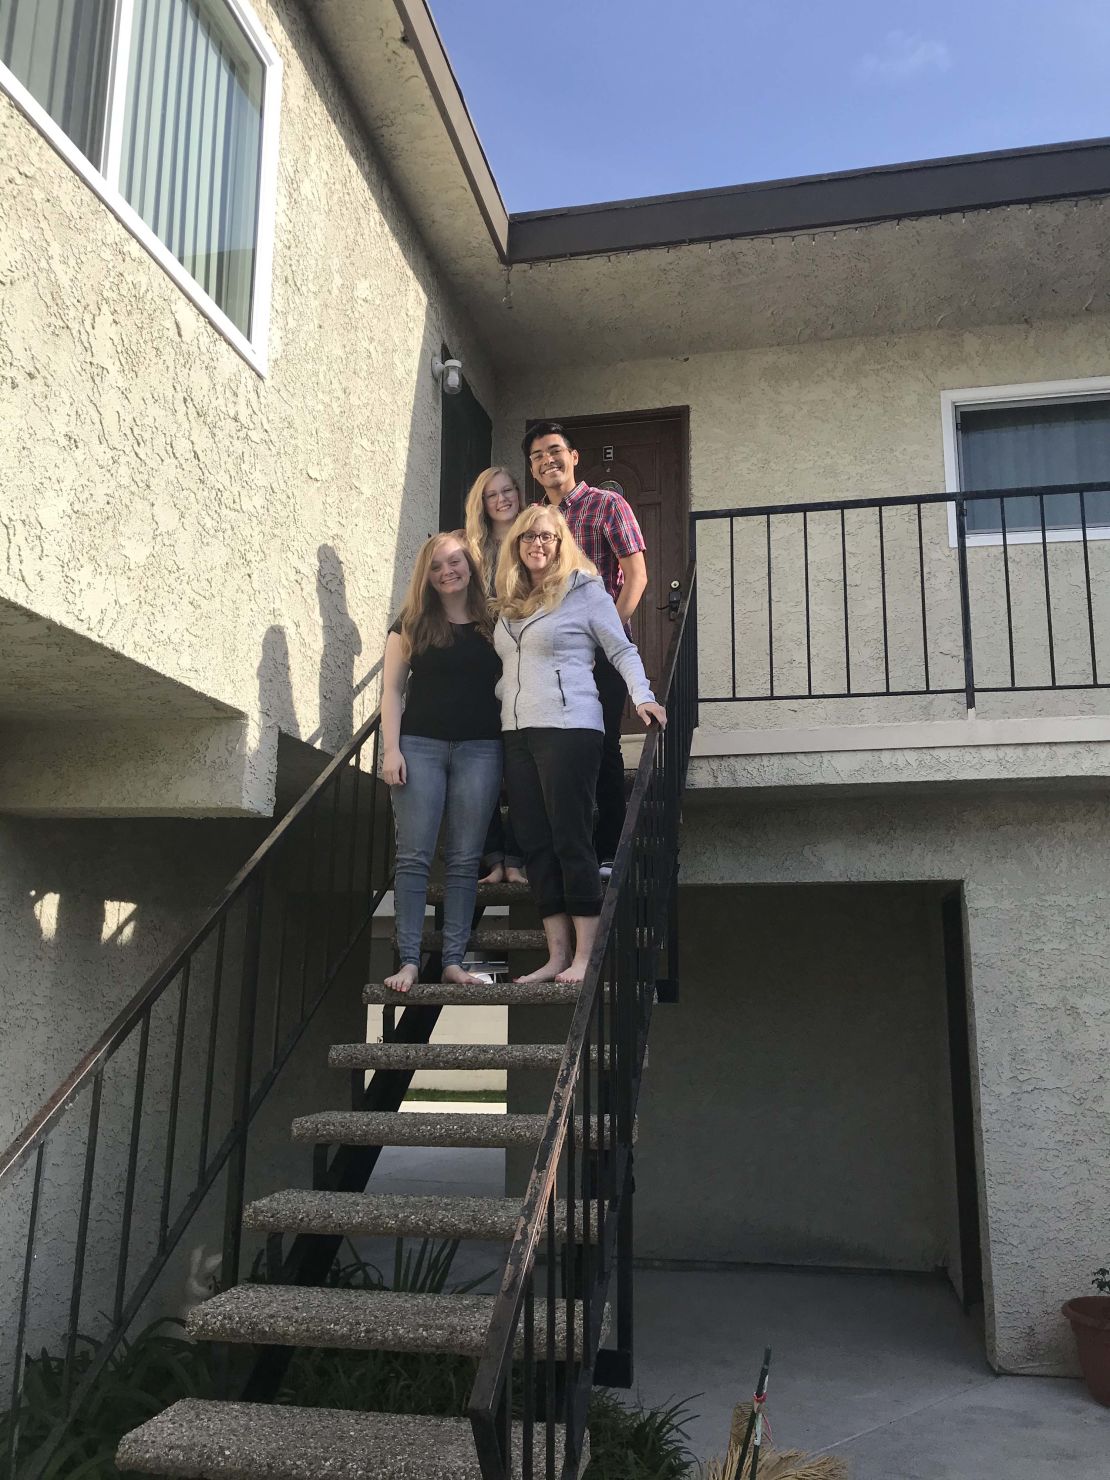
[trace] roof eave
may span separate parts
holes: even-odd
[[[566,209],[513,215],[509,219],[508,260],[515,263],[644,250],[690,243],[830,229],[885,221],[1110,194],[1110,138],[932,160]]]
[[[415,105],[412,97],[378,107],[382,77],[348,77],[362,101],[366,119],[416,217],[446,263],[468,273],[483,273],[484,236],[488,234],[498,263],[512,265],[645,251],[687,244],[822,231],[908,219],[1110,195],[1110,139],[1103,138],[897,164],[668,195],[517,214],[508,213],[426,0],[384,0],[384,8],[393,8],[427,91],[420,112],[428,125],[438,116],[444,131],[441,149],[430,140],[400,158],[394,145]],[[338,53],[338,38],[356,22],[368,34],[366,0],[320,0],[308,7]],[[455,189],[445,186],[444,167],[453,155],[460,171]]]
[[[412,48],[501,262],[507,261],[510,220],[492,171],[426,0],[394,0],[407,40]]]

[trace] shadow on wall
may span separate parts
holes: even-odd
[[[287,0],[280,5],[282,24],[389,234],[415,281],[400,321],[389,323],[388,308],[374,294],[388,290],[386,263],[360,294],[339,253],[297,281],[289,218],[279,221],[274,292],[286,322],[287,353],[310,354],[321,401],[343,434],[345,406],[360,395],[373,409],[357,446],[351,437],[329,485],[307,485],[302,498],[320,503],[308,512],[316,551],[316,586],[321,628],[318,680],[319,728],[306,736],[309,697],[294,682],[294,662],[307,655],[294,628],[276,621],[262,631],[257,672],[260,711],[265,724],[298,745],[340,749],[374,706],[387,618],[399,609],[419,544],[436,528],[439,494],[440,394],[426,368],[445,337],[436,304],[442,291],[418,238],[364,139],[344,93],[327,68],[305,16]],[[179,945],[273,824],[266,819],[0,820],[0,1144],[7,1141],[72,1069],[162,957]],[[384,362],[400,355],[413,368],[408,426],[387,396],[377,407],[369,377],[377,355]],[[343,364],[343,341],[309,343],[329,299],[366,337],[368,354]],[[341,552],[345,508],[362,500],[361,528],[380,532],[360,558],[365,586],[349,585]],[[59,1178],[80,1176],[82,1149],[65,1141],[58,1146]],[[8,1286],[0,1267],[0,1332],[6,1329]],[[127,1127],[104,1138],[116,1151],[126,1146]],[[319,1082],[300,1109],[320,1108]],[[94,1208],[95,1221],[114,1206],[109,1196]],[[163,1041],[174,1040],[172,1015]],[[150,1079],[164,1090],[166,1076]]]
[[[344,567],[338,553],[330,544],[319,547],[316,586],[322,633],[319,684],[320,739],[325,749],[334,753],[341,749],[354,733],[355,662],[363,647],[358,626],[350,616]]]
[[[414,227],[366,139],[345,90],[338,82],[306,15],[294,4],[280,4],[280,23],[314,93],[388,232],[389,244],[412,275],[424,316],[398,323],[388,289],[394,275],[385,259],[350,274],[361,279],[345,285],[350,323],[363,320],[367,354],[329,364],[329,349],[317,342],[311,348],[322,377],[337,373],[373,413],[369,448],[349,440],[349,461],[336,467],[336,484],[326,492],[317,527],[331,539],[342,527],[343,506],[356,499],[367,503],[363,525],[381,533],[366,554],[375,591],[349,588],[339,540],[317,550],[317,595],[323,639],[318,676],[318,722],[309,734],[297,724],[287,631],[275,625],[266,630],[259,667],[259,707],[264,719],[285,735],[334,753],[348,741],[376,704],[386,625],[400,609],[417,549],[438,526],[441,394],[427,368],[444,343],[444,325],[429,307],[439,301],[443,288]],[[318,305],[308,303],[312,296],[334,297],[333,268],[290,276],[290,237],[280,220],[275,271],[284,271],[284,319],[305,335],[318,323]],[[378,414],[370,379],[378,355],[394,355],[398,335],[413,343],[414,393],[406,432],[399,431],[387,403]],[[373,448],[400,447],[404,437],[404,469],[393,469],[381,453],[385,475],[375,474]],[[343,385],[326,401],[331,415],[342,418]],[[389,611],[368,609],[387,590]],[[306,500],[321,497],[314,484],[305,491]],[[370,664],[357,675],[360,656]]]
[[[284,628],[278,625],[271,625],[263,636],[260,661],[257,669],[260,713],[266,723],[277,726],[279,731],[296,739],[301,739],[293,693],[288,642]]]

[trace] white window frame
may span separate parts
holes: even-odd
[[[1034,404],[1041,401],[1067,401],[1094,396],[1110,398],[1110,375],[1079,379],[947,390],[941,392],[945,492],[960,493],[958,413],[963,409],[1001,408]],[[1077,526],[1046,529],[1044,538],[1047,543],[1078,541],[1083,539],[1083,528]],[[1003,540],[1000,532],[968,532],[966,546],[1001,546]],[[1006,545],[1042,544],[1040,531],[1007,531]],[[955,504],[947,504],[947,511],[950,548],[957,547]],[[1110,526],[1087,524],[1087,540],[1110,539]]]
[[[276,205],[276,189],[282,70],[282,60],[246,0],[219,0],[239,26],[264,67],[258,210],[250,332],[245,334],[198,283],[122,195],[116,184],[120,163],[135,0],[118,0],[114,22],[105,120],[104,173],[91,163],[13,73],[0,62],[0,87],[36,129],[84,181],[197,308],[261,377],[267,375]]]

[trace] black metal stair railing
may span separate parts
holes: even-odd
[[[685,583],[686,599],[676,615],[659,694],[669,713],[665,731],[653,725],[645,739],[589,967],[576,1006],[549,1109],[468,1408],[484,1480],[576,1475],[583,1450],[589,1393],[601,1357],[611,1356],[609,1381],[630,1381],[632,1337],[632,1169],[634,1124],[648,1032],[656,994],[674,996],[680,808],[697,712],[695,570],[692,564]],[[617,1349],[599,1351],[612,1305]]]
[[[235,1284],[241,1263],[241,1229],[252,1122],[329,991],[367,963],[357,950],[392,879],[393,843],[388,790],[377,778],[381,717],[375,712],[267,837],[186,942],[158,968],[0,1158],[0,1268],[9,1287],[0,1296],[0,1375],[11,1394],[0,1471],[16,1480],[34,1480],[47,1469],[99,1375],[145,1304],[193,1220],[222,1248],[218,1282]],[[60,1342],[64,1350],[60,1412],[46,1439],[21,1443],[20,1419],[27,1355]],[[407,1084],[390,1074],[384,1087],[399,1102]],[[88,1334],[96,1343],[92,1358],[78,1341]],[[415,1026],[427,1035],[436,1014]]]

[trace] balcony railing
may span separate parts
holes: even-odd
[[[955,696],[972,712],[979,696],[1105,689],[1110,686],[1110,503],[1106,483],[1077,484],[772,505],[695,512],[690,540],[699,568],[700,703],[705,704]]]

